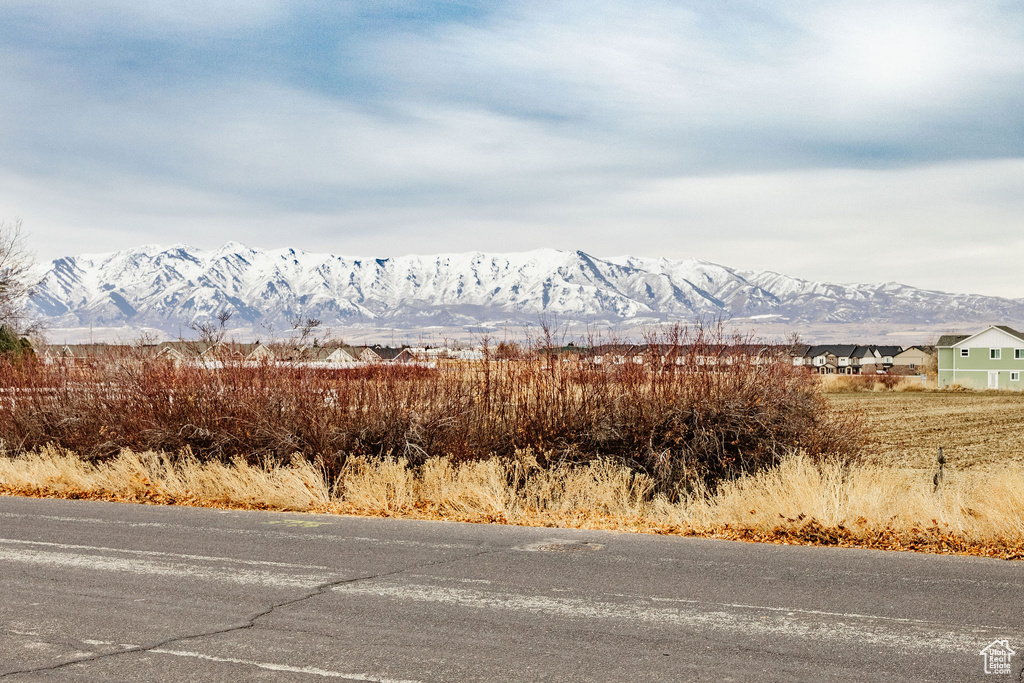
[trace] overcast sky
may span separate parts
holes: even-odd
[[[578,248],[592,254],[687,257],[829,281],[898,281],[930,288],[1024,297],[1024,4],[1017,0],[960,2],[711,2],[580,0],[326,2],[89,0],[66,3],[0,0],[0,219],[22,218],[39,259],[178,241],[209,249],[230,240],[265,248],[285,247],[379,257],[415,253]]]

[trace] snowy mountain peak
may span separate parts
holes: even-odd
[[[236,323],[286,328],[295,318],[316,317],[328,325],[368,323],[399,327],[430,325],[473,325],[490,322],[535,323],[542,314],[566,322],[634,322],[775,316],[795,324],[817,322],[930,323],[1024,320],[1024,301],[934,292],[894,283],[868,285],[819,283],[768,271],[740,271],[698,259],[677,260],[627,256],[599,258],[583,252],[548,249],[499,254],[479,252],[414,255],[382,259],[315,253],[294,249],[261,250],[232,241],[210,252],[183,245],[149,245],[110,254],[92,254],[56,259],[40,270],[41,280],[30,306],[49,326],[147,326],[170,330],[231,310]]]

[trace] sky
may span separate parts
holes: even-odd
[[[38,259],[178,242],[211,249],[231,240],[254,246],[380,257],[417,253],[578,249],[591,254],[691,258],[833,282],[899,282],[935,289],[1024,298],[1024,5],[1016,0],[956,2],[804,2],[611,0],[417,1],[129,0],[0,0],[0,220],[21,219]]]

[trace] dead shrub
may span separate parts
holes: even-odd
[[[815,459],[831,453],[854,458],[861,445],[850,421],[832,413],[813,379],[767,347],[700,327],[690,331],[680,328],[649,338],[646,362],[597,362],[593,352],[576,353],[558,360],[548,344],[505,350],[479,361],[433,369],[418,366],[382,365],[347,369],[290,365],[227,363],[215,368],[134,358],[81,367],[61,364],[12,365],[0,362],[0,437],[11,451],[33,450],[52,444],[92,459],[113,458],[120,450],[176,452],[187,449],[201,461],[282,462],[296,452],[318,460],[331,478],[342,474],[350,457],[374,461],[391,458],[417,468],[434,456],[446,456],[454,464],[496,457],[508,459],[522,449],[532,449],[542,467],[611,458],[650,478],[656,491],[673,497],[700,484],[709,486],[775,465],[781,454],[797,448]]]
[[[860,374],[858,375],[834,375],[823,381],[822,387],[825,392],[830,393],[852,393],[877,390],[879,384],[878,375],[872,374]]]
[[[883,375],[878,375],[878,381],[886,390],[892,390],[902,382],[902,378],[896,375],[885,374]]]

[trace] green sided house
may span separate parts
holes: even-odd
[[[991,326],[975,335],[943,335],[937,343],[938,365],[938,384],[940,388],[956,384],[973,389],[1024,389],[1024,383],[1021,379],[1024,368],[1024,334],[1006,326]]]

